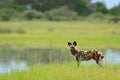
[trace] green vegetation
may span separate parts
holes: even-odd
[[[0,67],[10,63],[13,61],[17,62],[21,61],[25,61],[25,63],[30,67],[27,69],[22,71],[20,70],[14,70],[4,74],[0,74],[0,80],[120,80],[120,78],[118,75],[120,72],[120,64],[105,64],[105,66],[101,68],[96,64],[88,65],[81,64],[80,67],[77,67],[75,62],[72,62],[74,58],[70,53],[68,49],[67,42],[70,41],[77,41],[78,45],[77,48],[81,50],[84,49],[90,49],[101,50],[104,54],[106,50],[111,48],[120,50],[120,24],[109,24],[108,21],[113,18],[114,19],[118,19],[117,23],[120,17],[120,5],[115,6],[111,9],[107,9],[104,3],[100,2],[94,3],[90,2],[93,0],[0,0]]]
[[[64,48],[62,49],[67,48],[67,43],[68,41],[72,41],[76,40],[78,43],[78,47],[81,49],[87,48],[88,49],[103,49],[112,48],[116,48],[120,49],[119,45],[117,44],[120,44],[120,29],[119,24],[109,24],[105,22],[103,23],[95,22],[97,23],[91,22],[86,22],[88,21],[81,22],[77,21],[77,22],[72,21],[70,22],[60,22],[34,21],[24,21],[22,22],[0,22],[0,33],[2,33],[0,36],[0,44],[3,45],[5,44],[16,45],[24,47],[28,47],[32,45],[32,47],[43,47]],[[8,35],[5,31],[5,35],[2,30],[6,30],[11,32]],[[19,31],[19,28],[22,34],[18,34],[20,33],[15,31]]]
[[[99,2],[95,3],[91,2],[94,0],[70,0],[72,1],[66,0],[35,0],[0,0],[0,21],[7,21],[14,20],[16,21],[21,20],[19,21],[26,20],[33,20],[35,19],[40,20],[44,19],[46,20],[63,21],[75,20],[79,20],[78,17],[89,17],[90,15],[96,13],[94,14],[100,13],[104,15],[108,15],[115,16],[119,17],[120,15],[120,5],[116,5],[116,6],[110,9],[107,9],[105,4],[103,3],[105,2]]]
[[[52,21],[54,22],[46,21],[25,21],[17,22],[19,21],[14,22],[10,21],[12,22],[0,22],[0,56],[0,60],[4,62],[7,61],[11,61],[11,58],[17,60],[15,61],[24,60],[27,62],[27,65],[30,65],[29,69],[23,71],[15,70],[11,71],[10,73],[0,74],[0,80],[39,80],[37,79],[42,80],[42,79],[47,80],[91,80],[115,80],[115,79],[119,80],[120,78],[118,75],[120,72],[119,68],[120,66],[119,64],[105,64],[105,66],[101,68],[97,65],[95,64],[91,65],[87,65],[81,64],[79,68],[76,66],[76,62],[70,62],[74,59],[72,55],[69,54],[69,52],[67,44],[68,41],[72,41],[76,40],[78,43],[78,49],[98,49],[103,50],[111,48],[118,49],[120,49],[120,46],[117,44],[120,44],[120,29],[119,24],[109,24],[106,22],[100,23],[102,22],[92,21],[73,21],[65,22],[67,21],[60,22]],[[45,63],[50,63],[48,64],[42,64],[42,62]],[[40,65],[35,65],[35,64],[39,64]]]
[[[0,80],[9,80],[7,79],[12,80],[44,80],[42,79],[47,80],[115,80],[115,79],[119,80],[120,78],[118,75],[120,72],[120,68],[119,70],[120,65],[113,65],[107,64],[103,67],[101,67],[101,68],[96,65],[92,65],[86,66],[87,65],[82,65],[78,67],[77,67],[75,63],[74,62],[72,63],[67,63],[60,65],[62,64],[54,64],[44,65],[38,66],[34,66],[29,69],[25,71],[20,71],[16,70],[10,73],[7,73],[3,75],[0,75]]]

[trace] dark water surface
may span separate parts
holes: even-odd
[[[17,69],[18,70],[25,70],[29,69],[29,67],[30,65],[41,64],[55,63],[59,63],[61,64],[67,61],[72,61],[73,59],[74,61],[73,56],[72,57],[68,50],[51,49],[47,48],[49,49],[44,49],[32,48],[28,48],[23,50],[13,49],[15,48],[11,48],[9,49],[1,49],[0,52],[0,73],[4,73],[9,72],[12,70],[12,71]],[[115,64],[120,64],[120,52],[119,50],[115,50],[107,49],[109,50],[104,50],[104,54],[105,58],[104,62],[106,63]],[[91,60],[92,61],[82,62],[82,64],[84,64],[88,65],[92,63],[92,64],[96,64],[95,61]]]

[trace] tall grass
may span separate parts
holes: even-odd
[[[15,46],[7,45],[3,45],[1,46],[0,47],[0,64],[3,63],[7,63],[5,64],[9,63],[14,60],[15,61],[24,61],[28,64],[27,65],[44,64],[57,63],[58,63],[62,64],[66,62],[69,62],[73,60],[73,55],[72,57],[68,50],[63,49],[59,49],[55,48],[57,49],[53,48],[55,49],[51,48],[37,48],[29,47],[20,49]]]
[[[44,65],[38,66],[34,66],[28,70],[24,71],[19,71],[17,70],[10,73],[7,73],[3,75],[0,75],[0,80],[120,80],[120,77],[118,76],[120,72],[120,68],[119,70],[120,65],[112,65],[108,64],[103,67],[99,67],[96,65],[91,65],[87,66],[85,65],[81,65],[78,67],[74,64],[76,63],[67,63],[62,65],[58,64],[54,64]]]

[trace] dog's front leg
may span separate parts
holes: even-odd
[[[75,57],[77,62],[77,66],[79,67],[79,65],[81,61],[80,62],[80,58],[77,54]]]

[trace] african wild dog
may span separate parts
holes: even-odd
[[[104,57],[102,53],[102,52],[95,50],[91,50],[85,51],[87,50],[78,51],[76,48],[77,44],[75,40],[73,43],[73,44],[70,42],[68,42],[68,45],[70,49],[71,55],[72,53],[73,57],[74,55],[77,62],[78,67],[79,65],[79,61],[87,61],[93,59],[94,59],[99,66],[102,66],[102,60]]]

